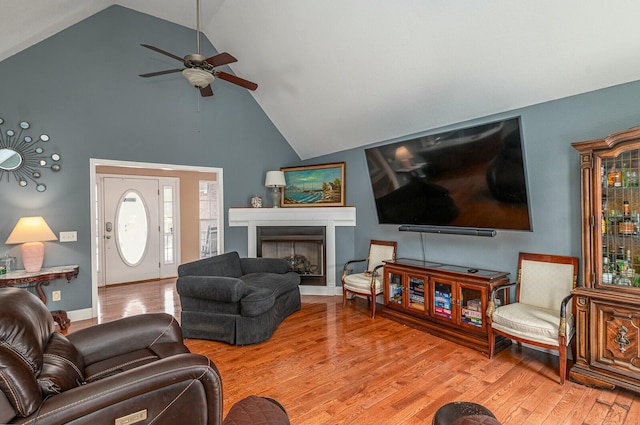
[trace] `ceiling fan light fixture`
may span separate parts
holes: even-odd
[[[187,68],[182,71],[182,73],[189,83],[191,85],[194,87],[201,88],[205,87],[211,84],[214,80],[214,76],[210,73],[201,69],[195,68]]]

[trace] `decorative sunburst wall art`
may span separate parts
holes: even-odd
[[[3,130],[2,126],[6,122],[0,116],[0,182],[5,176],[10,183],[12,174],[20,187],[27,187],[32,181],[37,192],[46,192],[46,185],[41,181],[42,175],[42,169],[49,168],[55,172],[61,171],[61,155],[55,152],[46,156],[44,146],[51,138],[46,134],[42,134],[35,140],[30,136],[25,134],[30,127],[28,121],[21,121],[17,132],[12,129]]]

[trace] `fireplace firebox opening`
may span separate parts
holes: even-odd
[[[257,242],[257,257],[282,258],[288,260],[290,270],[300,274],[302,285],[326,286],[326,234],[325,227],[319,226],[258,226],[256,230]]]

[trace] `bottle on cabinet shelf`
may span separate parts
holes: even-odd
[[[626,254],[623,261],[619,265],[619,277],[618,284],[624,286],[632,286],[632,281],[634,277],[634,270],[631,265],[631,261],[630,250],[626,250]]]
[[[606,229],[608,234],[613,235],[619,234],[620,228],[620,224],[622,221],[622,212],[615,210],[610,210],[605,213],[606,225]]]
[[[629,202],[625,200],[623,204],[623,214],[622,221],[619,226],[620,226],[619,230],[620,234],[625,235],[632,235],[634,231],[634,224],[631,217]]]
[[[620,162],[616,161],[611,163],[610,168],[607,168],[604,164],[601,168],[602,180],[602,188],[613,187],[638,187],[639,183],[639,163],[635,160]]]
[[[618,249],[616,256],[616,261],[625,259],[625,247],[623,246],[619,246]]]
[[[609,261],[609,257],[605,256],[603,258],[603,270],[602,277],[603,283],[607,284],[611,284],[613,281],[613,270]]]
[[[638,175],[638,162],[636,161],[632,161],[631,166],[630,170],[629,168],[627,179],[629,188],[630,187],[638,187],[639,182]]]
[[[613,163],[607,175],[607,185],[610,187],[622,187],[622,176],[621,171],[617,168],[615,163]]]

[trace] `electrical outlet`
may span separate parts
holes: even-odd
[[[52,291],[52,301],[61,301],[61,291],[59,290],[55,291]]]
[[[77,241],[77,231],[68,231],[64,232],[60,232],[59,235],[59,241],[62,242],[72,242]]]

